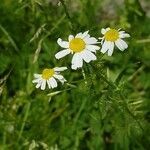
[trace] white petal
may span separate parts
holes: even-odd
[[[42,76],[41,74],[34,74],[34,78],[38,78]]]
[[[76,38],[82,38],[82,32],[78,33],[75,37]]]
[[[43,81],[43,79],[42,79],[37,83],[36,88],[39,88],[41,85]]]
[[[68,39],[69,41],[70,42],[73,38],[74,40],[74,36],[73,35],[69,35]]]
[[[87,33],[90,31],[86,31],[82,34],[82,38],[88,37],[91,36]]]
[[[119,34],[124,34],[126,32],[124,31],[119,31]]]
[[[65,49],[67,50],[63,50],[55,54],[56,59],[59,59],[67,55],[71,52],[69,49]]]
[[[104,35],[106,33],[106,29],[102,28],[101,31],[102,34]]]
[[[104,39],[104,35],[103,37],[99,37],[98,39],[103,40]]]
[[[42,82],[38,82],[40,83],[37,83],[36,88],[39,88],[40,87]]]
[[[115,43],[118,48],[122,51],[123,51],[123,48],[120,42],[120,39],[118,39]]]
[[[72,69],[73,69],[77,70],[75,69],[80,68],[83,66],[83,60],[80,55],[82,54],[79,53],[75,53],[72,59],[72,67],[71,65]]]
[[[43,79],[41,78],[37,83],[36,88],[38,88],[42,85]]]
[[[86,49],[93,52],[97,52],[95,51],[100,49],[100,47],[96,45],[95,45],[86,45]]]
[[[101,46],[104,42],[104,37],[100,37],[97,39],[100,39]]]
[[[98,41],[96,38],[92,37],[88,38],[85,38],[84,40],[86,44],[97,44],[97,40]]]
[[[108,30],[109,32],[110,28],[105,28],[107,29],[102,28],[101,31],[101,33],[104,35]]]
[[[83,60],[88,63],[93,60],[96,60],[96,56],[91,52],[87,50],[85,50],[85,51],[81,53]]]
[[[78,33],[75,37],[77,38],[81,38],[82,39],[86,37],[86,36],[90,37],[89,36],[88,32],[90,31],[87,31],[83,33],[82,32]]]
[[[62,84],[67,81],[66,80],[62,75],[54,75],[55,78],[59,80]]]
[[[108,56],[112,56],[114,48],[114,42],[110,42],[109,46],[108,55]]]
[[[50,90],[51,88],[51,84],[49,80],[47,80],[47,83]]]
[[[122,38],[126,38],[130,37],[130,35],[126,33],[122,33],[120,34],[119,32],[119,37]]]
[[[102,51],[103,55],[109,48],[109,43],[111,42],[105,41],[102,45],[101,53]]]
[[[69,48],[69,42],[63,41],[62,40],[60,37],[57,41],[57,42],[61,47],[65,48]]]
[[[43,79],[41,85],[41,90],[45,90],[46,86],[46,81],[47,80]]]
[[[118,48],[122,51],[124,51],[128,46],[125,41],[121,40],[123,39],[118,39],[115,43]]]
[[[53,78],[55,77],[51,77],[49,80],[51,87],[53,88],[57,87],[57,83],[55,79]]]
[[[90,38],[90,35],[88,34],[82,39],[84,40],[86,38]]]
[[[128,47],[127,43],[123,40],[121,38],[120,41],[124,49],[127,49]]]
[[[33,80],[32,79],[32,83],[37,83],[41,81],[43,79],[40,77],[38,78],[37,78]]]
[[[56,67],[55,66],[54,71],[59,71],[57,72],[63,71],[67,69],[67,67]]]
[[[111,29],[108,27],[107,26],[106,31],[109,31]]]

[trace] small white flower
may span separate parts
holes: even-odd
[[[34,74],[34,78],[36,78],[31,82],[36,83],[36,88],[41,88],[41,90],[45,90],[46,86],[46,82],[48,85],[49,89],[57,87],[57,83],[56,79],[58,79],[62,84],[67,81],[66,80],[61,74],[60,76],[60,72],[65,70],[68,68],[66,67],[56,67],[52,69],[44,69],[42,73],[43,74]]]
[[[104,27],[101,31],[101,32],[104,36],[102,38],[98,38],[102,40],[101,41],[102,46],[101,51],[102,53],[106,53],[108,50],[108,56],[111,56],[113,53],[114,48],[115,44],[121,51],[125,51],[123,50],[127,49],[128,45],[127,44],[124,40],[121,39],[125,38],[130,37],[130,35],[126,33],[124,32],[126,31],[122,31],[109,28],[104,29]]]
[[[90,37],[89,33],[88,35],[88,31],[87,31],[83,33],[78,33],[75,37],[72,35],[71,34],[68,38],[68,41],[61,41],[63,40],[59,38],[57,41],[57,43],[65,50],[63,50],[59,52],[54,56],[58,59],[59,59],[71,53],[72,54],[74,53],[72,60],[72,64],[71,68],[76,70],[77,68],[81,68],[83,65],[83,60],[87,63],[88,63],[93,60],[96,60],[96,56],[92,53],[94,52],[95,54],[96,50],[99,50],[100,48],[100,47],[96,45],[94,45],[98,43],[96,38],[92,37]]]

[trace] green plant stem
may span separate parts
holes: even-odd
[[[116,88],[116,86],[105,78],[102,74],[98,75],[100,76],[100,78],[110,86],[113,88]]]
[[[64,0],[59,0],[61,3],[64,9],[66,15],[69,21],[72,23],[72,20],[70,16],[66,6]]]
[[[84,80],[86,86],[87,84],[87,80],[84,69],[82,67],[82,73]]]
[[[149,43],[150,41],[150,39],[143,39],[142,40],[138,40],[135,42],[140,44],[141,43]]]
[[[14,48],[16,52],[19,52],[19,49],[16,44],[12,37],[10,35],[2,25],[0,25],[0,28],[2,31],[7,37],[10,42]]]
[[[25,114],[23,119],[21,128],[19,134],[17,142],[19,142],[20,138],[21,138],[24,127],[29,113],[31,103],[28,103],[26,107],[26,109]]]
[[[129,77],[127,81],[129,82],[133,80],[137,75],[138,74],[143,71],[143,69],[146,67],[144,66],[140,66],[142,67],[138,68],[138,70],[137,70]]]
[[[114,89],[118,88],[117,87],[114,83],[109,81],[110,80],[106,80],[108,79],[102,75],[100,71],[99,72],[98,74],[97,71],[99,71],[95,69],[94,66],[89,64],[92,68],[94,73],[95,73],[98,78],[100,78],[111,87]]]
[[[52,34],[54,30],[55,30],[65,17],[65,15],[63,15],[58,21],[58,23],[57,21],[55,25],[43,38],[42,37],[38,43],[38,46],[35,52],[33,60],[33,65],[37,60],[41,51],[42,44],[45,39]]]
[[[120,96],[123,101],[123,103],[124,107],[127,112],[137,123],[143,132],[144,130],[141,124],[137,119],[136,116],[135,117],[133,113],[132,113],[128,107],[128,106],[123,95],[122,94],[121,92],[120,95]]]
[[[76,116],[74,120],[75,124],[76,124],[77,121],[80,116],[80,115],[86,104],[87,100],[87,98],[85,98],[82,102],[82,103]],[[87,88],[87,80],[84,68],[82,68],[82,73],[84,80],[85,85]]]
[[[85,106],[88,99],[89,98],[85,98],[82,102],[82,103],[76,116],[74,120],[74,124],[76,125],[77,121],[80,116],[81,113]]]
[[[66,16],[67,17],[69,22],[70,22],[71,28],[72,31],[75,32],[74,28],[74,24],[71,17],[70,16],[69,12],[65,4],[64,0],[59,0],[61,3],[64,9]]]
[[[3,149],[5,150],[6,148],[6,131],[4,131],[3,134]]]
[[[120,92],[120,96],[123,101],[123,103],[124,107],[127,112],[137,123],[142,130],[143,130],[142,126],[139,121],[138,121],[134,115],[130,110],[128,107],[124,97]],[[99,74],[99,77],[110,86],[115,89],[117,88],[117,86],[109,81],[101,74]]]

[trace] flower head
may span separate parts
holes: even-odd
[[[45,90],[46,86],[46,82],[48,85],[49,89],[57,87],[57,83],[56,79],[58,79],[62,84],[67,81],[66,80],[61,74],[60,76],[60,72],[65,70],[68,68],[66,67],[56,67],[52,69],[47,69],[47,68],[42,71],[42,74],[34,74],[34,78],[36,78],[31,82],[36,83],[36,88],[41,88],[41,90]]]
[[[102,46],[101,52],[104,53],[106,53],[108,50],[108,56],[111,56],[113,53],[114,48],[115,44],[121,51],[125,51],[123,50],[127,49],[128,45],[127,44],[124,40],[121,39],[125,38],[130,37],[130,35],[126,33],[124,32],[126,31],[115,30],[117,29],[106,28],[105,30],[104,27],[101,31],[101,32],[104,36],[102,38],[98,38],[102,40],[101,42]]]
[[[95,54],[96,50],[99,50],[100,48],[100,47],[96,45],[94,45],[98,43],[96,38],[92,37],[90,37],[89,33],[88,35],[88,31],[87,31],[83,33],[78,33],[75,37],[72,35],[71,34],[68,38],[68,41],[63,41],[63,40],[59,38],[57,41],[57,43],[65,50],[63,50],[59,52],[54,56],[58,59],[59,59],[71,53],[72,54],[74,54],[72,60],[72,64],[71,68],[76,70],[77,68],[81,68],[83,65],[83,60],[88,63],[93,60],[96,60],[96,56],[92,53],[94,52]]]

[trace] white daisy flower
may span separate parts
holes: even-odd
[[[95,54],[96,50],[99,50],[100,48],[100,47],[96,45],[94,45],[98,43],[96,38],[92,37],[90,37],[89,33],[88,35],[88,31],[87,31],[83,33],[78,33],[75,37],[72,35],[71,34],[68,38],[68,41],[63,41],[63,40],[59,38],[57,41],[57,43],[65,50],[63,50],[59,52],[54,56],[58,59],[59,59],[71,53],[72,54],[74,54],[72,60],[72,64],[71,68],[76,70],[77,68],[81,68],[83,65],[83,60],[87,63],[88,63],[93,60],[96,60],[96,56],[92,53],[94,52]]]
[[[58,79],[62,84],[67,81],[66,80],[61,74],[60,76],[60,72],[65,70],[68,68],[66,67],[56,67],[52,69],[44,69],[42,73],[43,74],[34,74],[34,78],[36,78],[31,82],[36,83],[36,88],[41,88],[41,90],[45,90],[46,86],[46,82],[47,84],[49,88],[49,89],[57,87],[57,83],[56,79]]]
[[[108,56],[111,56],[113,53],[114,48],[115,44],[121,51],[125,51],[123,50],[127,49],[128,45],[127,44],[124,40],[121,39],[125,38],[130,37],[130,35],[126,33],[124,32],[126,31],[122,31],[109,28],[104,29],[104,27],[101,31],[101,32],[104,36],[102,38],[98,38],[102,40],[101,43],[102,45],[101,52],[104,53],[108,52]]]

